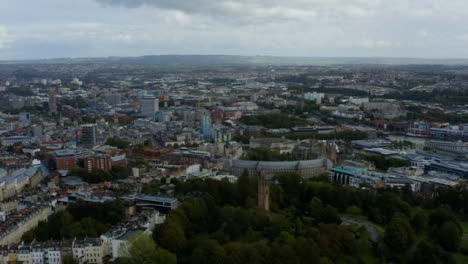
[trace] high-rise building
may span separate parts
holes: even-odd
[[[83,146],[87,148],[92,148],[96,145],[97,139],[97,135],[96,137],[97,132],[97,128],[95,124],[86,124],[81,126],[81,139],[80,141]]]
[[[304,93],[303,99],[304,99],[308,101],[313,101],[317,104],[321,104],[322,100],[325,98],[325,94],[323,93],[311,92],[313,93],[309,92],[308,93]]]
[[[52,114],[56,114],[57,112],[57,103],[56,92],[54,91],[50,91],[49,94],[49,112]]]
[[[113,91],[108,91],[104,93],[104,99],[107,104],[112,105],[117,105],[122,103],[122,96],[120,93]]]
[[[158,111],[156,114],[155,118],[157,122],[170,122],[172,116],[172,112],[166,111]]]
[[[112,92],[111,103],[113,105],[117,105],[122,103],[122,94],[115,92],[113,94]]]
[[[153,96],[149,95],[146,95],[142,97],[140,101],[140,111],[141,115],[146,117],[150,117],[154,118],[155,113],[159,110],[159,100]]]
[[[206,114],[201,117],[201,132],[203,135],[204,140],[208,141],[211,140],[211,131],[212,127],[211,116],[208,114]]]
[[[42,130],[42,126],[36,124],[31,126],[31,132],[34,137],[42,138],[43,134]]]

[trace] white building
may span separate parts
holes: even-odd
[[[26,264],[31,264],[32,262],[31,252],[31,248],[30,246],[26,244],[23,244],[18,246],[17,257],[18,262]]]
[[[245,112],[252,111],[257,111],[258,109],[258,105],[256,103],[252,102],[239,102],[234,104],[234,106],[238,108],[238,110]]]
[[[35,139],[31,137],[25,136],[9,136],[11,137],[6,137],[1,140],[2,146],[6,147],[11,146],[15,144],[27,145],[31,144],[35,142]]]
[[[312,92],[312,93],[309,92],[304,94],[304,99],[308,101],[313,101],[317,104],[321,104],[322,100],[325,96],[325,94],[323,93]]]
[[[73,258],[77,260],[81,264],[85,263],[94,264],[102,264],[103,262],[104,252],[102,240],[98,238],[89,238],[82,240],[76,240],[73,244],[73,248],[72,252],[73,254]]]
[[[369,98],[367,97],[349,97],[349,103],[355,105],[361,106],[362,104],[367,103],[369,102]]]
[[[128,255],[129,241],[131,239],[138,234],[144,232],[141,230],[129,230],[123,232],[114,238],[111,239],[111,255],[113,259]]]
[[[31,255],[32,261],[33,264],[43,264],[45,259],[45,254],[42,248],[40,247],[33,247],[31,251]]]
[[[44,249],[44,255],[46,262],[46,263],[53,264],[61,264],[62,262],[62,260],[60,248],[57,243],[54,245],[49,245],[45,248]]]

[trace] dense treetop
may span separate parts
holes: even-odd
[[[328,183],[325,176],[309,180],[302,179],[298,174],[289,174],[277,175],[270,189],[271,213],[256,207],[257,187],[257,179],[244,172],[235,185],[226,181],[204,180],[190,180],[176,184],[176,193],[189,198],[176,210],[170,213],[165,223],[155,229],[153,236],[158,245],[176,255],[179,263],[397,263],[455,263],[454,256],[463,256],[460,252],[466,252],[467,248],[462,242],[462,223],[459,219],[466,217],[466,204],[462,204],[468,192],[462,188],[452,189],[441,189],[432,197],[415,196],[409,189],[398,190],[390,189],[375,190],[371,188],[359,189]],[[364,226],[343,224],[343,217],[355,219],[375,227],[379,234],[376,241],[372,240],[368,231]]]

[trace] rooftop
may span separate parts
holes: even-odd
[[[367,170],[363,168],[354,167],[350,166],[338,166],[340,167],[336,167],[332,168],[332,171],[340,172],[341,173],[353,175],[359,175],[363,174],[367,172]]]

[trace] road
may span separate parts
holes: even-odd
[[[372,242],[377,242],[379,237],[379,233],[377,229],[373,226],[367,222],[361,221],[358,220],[345,217],[342,217],[341,220],[342,220],[342,224],[346,225],[350,225],[353,224],[359,226],[364,226],[368,232],[369,233],[369,237]]]

